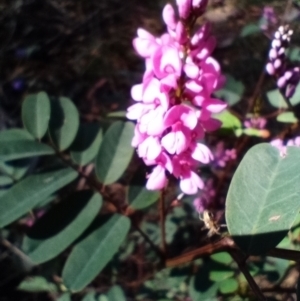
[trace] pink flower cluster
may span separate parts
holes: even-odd
[[[180,180],[181,190],[186,194],[194,194],[205,185],[196,172],[199,162],[207,164],[213,157],[211,152],[207,146],[199,142],[204,136],[205,131],[211,131],[219,128],[220,122],[212,117],[213,113],[221,112],[226,106],[223,102],[210,95],[223,84],[224,79],[220,72],[220,67],[217,61],[210,56],[217,42],[209,33],[209,25],[204,25],[192,35],[192,27],[197,17],[204,13],[208,0],[177,0],[179,19],[170,3],[165,6],[162,13],[163,19],[167,27],[167,33],[157,38],[147,31],[141,28],[137,30],[137,36],[133,41],[133,45],[136,51],[145,61],[146,68],[142,83],[133,86],[131,90],[131,96],[136,103],[128,108],[127,115],[128,119],[137,121],[132,146],[137,148],[138,155],[143,159],[146,165],[154,165],[153,172],[149,175],[146,187],[150,190],[159,190],[167,186],[167,174],[171,174]]]

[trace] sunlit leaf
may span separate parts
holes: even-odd
[[[224,111],[218,114],[214,114],[213,117],[221,121],[222,123],[221,129],[222,128],[229,129],[234,129],[241,128],[242,126],[242,124],[240,120],[233,114],[227,110],[224,110]]]
[[[91,191],[80,191],[69,196],[68,199],[54,206],[39,219],[30,229],[29,233],[24,239],[22,248],[34,263],[41,263],[47,261],[55,257],[65,249],[80,236],[83,232],[91,223],[98,213],[101,207],[102,199],[100,195]]]
[[[279,114],[276,119],[277,121],[285,123],[294,123],[298,121],[298,120],[295,116],[293,112],[284,112],[280,114]]]
[[[102,183],[106,185],[114,182],[119,179],[127,167],[130,161],[134,151],[131,145],[131,141],[133,136],[134,125],[130,122],[125,122],[117,121],[111,125],[105,134],[102,142],[100,148],[96,161],[96,172],[97,176]]]
[[[39,292],[57,292],[57,288],[55,284],[50,282],[46,279],[43,277],[39,276],[35,276],[33,277],[28,277],[19,284],[18,289],[19,290],[30,292],[38,293]]]
[[[285,100],[279,90],[280,89],[274,89],[276,90],[271,90],[267,92],[267,97],[269,102],[273,107],[278,108],[288,108],[288,106]],[[298,84],[295,91],[294,95],[289,99],[291,104],[294,106],[300,103],[300,84]]]
[[[50,117],[51,108],[50,107],[50,101],[48,95],[44,92],[40,92],[36,94],[31,94],[26,97],[22,105],[22,119],[25,127],[34,137],[39,139],[43,137],[48,129],[48,125]]]
[[[103,223],[103,220],[96,221],[94,224],[95,229],[76,245],[68,258],[63,270],[62,276],[65,284],[71,291],[80,291],[94,279],[114,256],[128,233],[130,226],[130,221],[127,217],[117,214],[115,214]],[[99,221],[101,225],[96,226]]]
[[[227,279],[219,283],[219,289],[221,293],[226,294],[233,293],[237,290],[239,285],[236,279],[232,278],[228,279]]]
[[[270,249],[274,247],[283,239],[295,220],[300,209],[299,196],[300,198],[300,175],[299,171],[300,167],[300,149],[296,147],[287,147],[287,154],[280,154],[278,149],[266,143],[262,143],[251,148],[246,154],[237,169],[232,179],[229,189],[226,201],[226,219],[229,232],[233,237],[239,247],[249,254],[264,254]]]
[[[0,199],[0,228],[14,221],[34,208],[48,196],[72,181],[77,177],[77,173],[71,168],[66,168],[61,170],[28,176],[28,177],[16,184],[5,193]]]
[[[224,252],[219,252],[221,253],[216,253],[210,256],[211,259],[219,263],[221,263],[227,265],[231,263],[232,261],[232,257],[228,254],[230,253]]]

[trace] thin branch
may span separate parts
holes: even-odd
[[[132,225],[135,229],[135,230],[139,232],[140,234],[151,247],[156,253],[160,258],[163,263],[165,258],[165,257],[161,250],[156,246],[148,236],[148,235],[141,230],[137,225],[133,223]]]
[[[300,262],[300,253],[299,251],[284,249],[279,248],[275,248],[271,250],[267,253],[267,256],[279,258],[288,260],[292,260],[298,262]]]
[[[166,241],[165,222],[165,192],[163,188],[160,193],[159,206],[160,221],[161,237],[161,249],[166,259],[167,256],[167,246]]]
[[[202,247],[198,248],[197,249],[186,253],[177,257],[170,259],[169,258],[166,262],[166,266],[169,267],[173,267],[190,262],[199,258],[216,253],[224,251],[228,251],[231,249],[237,248],[236,247],[232,239],[228,237],[224,237],[222,238],[216,242],[210,243]]]
[[[230,250],[229,252],[238,265],[239,268],[241,272],[242,272],[258,300],[262,301],[266,301],[267,300],[264,296],[256,283],[248,270],[245,261],[246,259],[242,252],[236,249],[237,250]]]

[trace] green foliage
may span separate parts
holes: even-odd
[[[71,156],[74,161],[79,165],[83,166],[91,162],[96,156],[99,150],[100,145],[102,141],[102,130],[99,125],[95,124],[81,124],[74,142],[71,147]]]
[[[107,219],[103,217],[98,219],[92,226],[92,227],[85,236],[75,247],[68,258],[63,270],[62,276],[65,284],[71,291],[79,291],[91,282],[96,276],[107,264],[113,257],[118,250],[129,230],[130,226],[130,221],[127,217],[116,214]]]
[[[19,290],[30,292],[36,292],[34,293],[41,292],[57,292],[57,288],[56,285],[50,282],[46,279],[44,277],[38,276],[34,276],[36,277],[29,277],[25,279],[19,284],[18,289]]]
[[[57,300],[58,301],[71,301],[71,294],[69,293],[64,293],[64,294],[60,296]]]
[[[228,110],[224,110],[224,111],[218,114],[215,114],[214,117],[222,122],[222,124],[221,128],[228,129],[233,129],[231,130],[237,129],[242,127],[242,124],[240,120],[233,114],[229,111]]]
[[[46,155],[50,155],[54,153],[53,149],[47,145],[39,143],[34,141],[28,140],[17,140],[15,141],[9,141],[2,144],[1,142],[0,147],[0,161],[9,161],[24,158],[39,156]]]
[[[273,107],[278,108],[288,108],[288,106],[282,95],[278,89],[274,89],[267,92],[267,97],[269,102]],[[298,104],[300,101],[300,84],[298,84],[295,91],[294,95],[289,99],[291,104],[294,106]]]
[[[245,90],[245,86],[244,85],[241,81],[237,81],[235,78],[228,74],[227,74],[226,78],[226,82],[225,87],[221,89],[214,93],[217,97],[223,99],[227,102],[229,106],[232,106],[236,104],[241,100]]]
[[[254,23],[250,23],[246,25],[242,28],[240,35],[240,36],[244,38],[245,37],[249,36],[250,35],[256,34],[261,32],[261,30],[258,24]]]
[[[299,172],[300,152],[297,147],[287,147],[287,154],[280,154],[276,148],[268,144],[260,144],[251,148],[245,156],[236,171],[231,182],[226,201],[226,219],[229,232],[233,237],[238,246],[248,254],[263,254],[278,244],[284,237],[292,225],[297,216],[300,207],[299,200],[300,188],[299,184],[300,176]]]
[[[50,120],[49,129],[50,135],[53,142],[58,149],[58,150],[62,151],[66,149],[71,145],[75,138],[79,127],[79,114],[77,109],[73,103],[69,98],[63,97],[59,97],[61,98],[51,101],[51,112],[52,112]]]
[[[28,95],[25,99],[22,105],[22,119],[25,127],[35,138],[40,139],[44,136],[47,130],[51,112],[50,101],[48,95],[44,92],[38,92],[40,93]]]
[[[97,176],[102,183],[106,185],[110,184],[114,182],[119,179],[124,172],[128,165],[131,159],[134,150],[131,146],[131,140],[133,136],[133,131],[134,127],[132,122],[125,122],[117,121],[111,125],[105,134],[102,142],[100,148],[96,161],[96,172]]]
[[[159,198],[159,192],[157,191],[151,191],[147,190],[144,186],[137,186],[131,185],[129,188],[127,198],[131,207],[138,210],[146,208],[156,202]]]
[[[294,123],[298,121],[298,120],[295,116],[293,112],[282,112],[284,113],[280,113],[277,117],[276,119],[278,122],[289,123]]]
[[[116,285],[112,287],[110,287],[112,288],[108,291],[107,296],[108,301],[116,301],[114,300],[122,301],[126,301],[126,298],[124,293],[121,287],[117,285]]]
[[[4,196],[0,197],[0,228],[14,221],[34,208],[45,198],[66,185],[72,181],[77,177],[77,173],[72,168],[66,168],[61,170],[37,174],[28,176],[28,177],[16,184],[6,192]]]
[[[68,199],[54,206],[36,222],[24,239],[22,248],[34,263],[41,263],[50,260],[59,254],[64,250],[82,234],[85,229],[89,226],[100,210],[102,203],[102,199],[99,194],[95,194],[91,191],[80,191],[69,196]],[[69,206],[71,202],[73,206]]]

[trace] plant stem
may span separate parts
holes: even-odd
[[[246,266],[245,259],[246,259],[242,252],[240,250],[236,249],[237,250],[230,250],[229,254],[230,253],[232,257],[236,262],[237,263],[240,270],[242,272],[258,300],[265,301],[267,300],[264,296],[260,290],[258,286],[251,275]]]
[[[164,255],[161,251],[151,240],[146,233],[143,232],[136,224],[132,223],[132,225],[135,229],[135,230],[139,232],[140,234],[151,247],[157,254],[160,258],[163,263],[164,266],[164,259],[165,259]]]
[[[228,251],[231,249],[236,248],[236,247],[233,241],[230,237],[224,237],[217,241],[218,242],[210,243],[208,244],[195,250],[191,251],[177,257],[170,259],[166,261],[166,266],[169,267],[174,267],[179,265],[184,264],[202,257],[223,251]]]
[[[161,238],[161,249],[166,259],[167,256],[167,248],[166,241],[165,222],[165,191],[163,188],[160,192],[159,207],[160,220]]]

